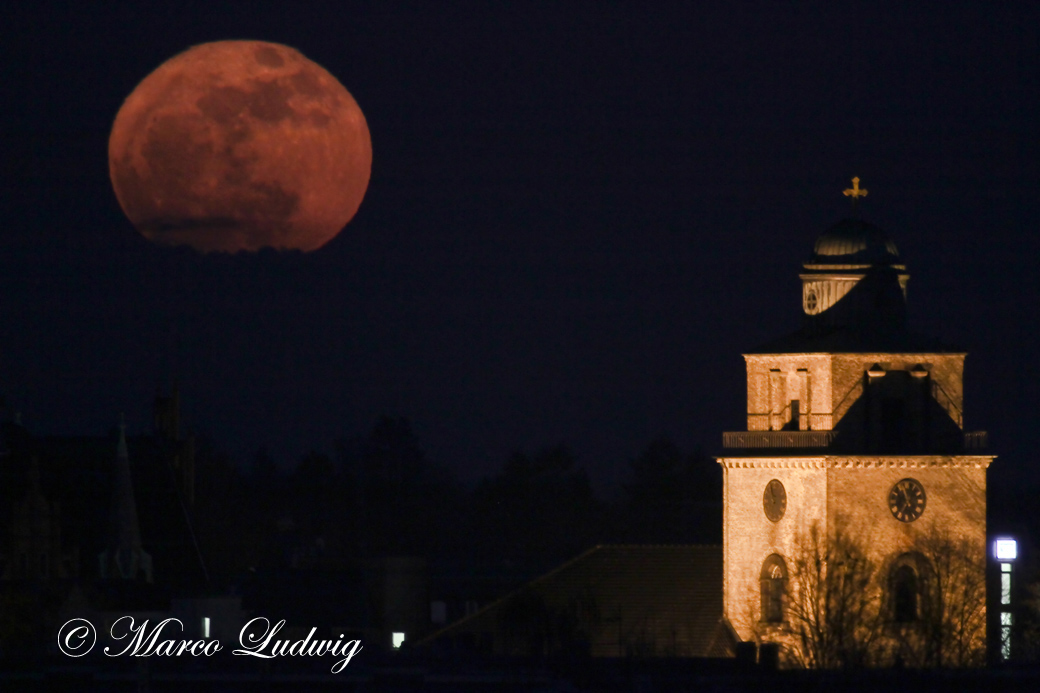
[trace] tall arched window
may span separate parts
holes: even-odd
[[[917,621],[919,617],[919,591],[918,578],[915,570],[909,565],[905,564],[897,567],[894,572],[892,582],[893,620],[898,623],[908,623]]]
[[[773,623],[781,623],[784,619],[784,596],[786,592],[786,584],[788,575],[785,562],[782,557],[777,554],[771,554],[763,564],[760,576],[761,594],[761,612],[763,621]]]
[[[914,553],[907,553],[898,557],[892,565],[889,574],[889,594],[890,612],[893,622],[905,624],[917,622],[924,618],[928,605],[926,597],[929,573],[929,564],[922,555]]]

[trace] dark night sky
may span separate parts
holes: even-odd
[[[510,452],[566,441],[599,481],[610,483],[627,460],[662,431],[686,448],[718,449],[721,431],[743,427],[744,365],[740,353],[800,325],[799,269],[817,235],[848,212],[841,191],[856,174],[870,191],[863,215],[892,234],[910,270],[910,315],[915,328],[967,349],[967,427],[990,430],[1002,475],[1040,481],[1033,452],[1040,448],[1040,319],[1037,6],[986,3],[919,6],[828,3],[792,10],[787,3],[480,3],[314,2],[277,6],[180,3],[37,3],[3,15],[0,88],[0,391],[34,431],[100,434],[125,410],[131,431],[147,429],[155,386],[180,378],[187,421],[244,462],[262,445],[286,465],[311,448],[328,449],[337,437],[362,433],[384,412],[410,418],[430,456],[469,478],[496,471]],[[114,115],[134,86],[164,60],[198,42],[249,37],[292,45],[337,76],[364,109],[373,138],[372,182],[358,215],[337,239],[316,253],[207,256],[153,247],[137,234],[119,209],[107,177],[107,138]]]

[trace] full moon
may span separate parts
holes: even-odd
[[[372,155],[370,136],[365,117],[350,93],[329,73],[294,49],[278,44],[256,41],[222,41],[195,46],[165,62],[143,80],[126,99],[115,119],[109,141],[109,171],[114,190],[123,211],[141,234],[159,245],[188,245],[202,252],[256,251],[262,248],[316,250],[337,235],[356,213],[369,183]]]

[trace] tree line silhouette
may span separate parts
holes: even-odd
[[[713,459],[699,452],[685,453],[663,435],[630,460],[620,494],[611,500],[599,497],[579,460],[564,443],[511,454],[498,472],[468,486],[426,455],[408,420],[384,415],[366,434],[336,441],[332,454],[309,452],[290,470],[284,470],[261,448],[247,469],[239,467],[211,441],[200,440],[197,454],[194,523],[212,575],[226,580],[254,568],[337,568],[372,556],[409,555],[429,559],[457,557],[514,561],[537,567],[550,567],[594,545],[606,543],[721,543],[721,471]]]

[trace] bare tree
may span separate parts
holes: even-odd
[[[789,626],[788,658],[806,668],[846,668],[878,665],[882,617],[880,598],[875,588],[877,568],[863,551],[862,544],[841,530],[828,540],[815,524],[806,535],[800,537],[797,554],[792,557],[792,573],[787,604],[787,618]]]
[[[1026,578],[1025,587],[1018,592],[1022,595],[1021,607],[1016,614],[1018,628],[1020,636],[1016,644],[1017,651],[1013,650],[1013,655],[1017,660],[1035,662],[1040,661],[1040,572],[1034,571],[1031,577]]]
[[[908,551],[878,562],[869,550],[870,543],[850,533],[841,522],[829,538],[816,524],[797,539],[792,555],[785,557],[791,572],[781,576],[762,575],[761,608],[755,608],[757,599],[748,600],[758,642],[777,642],[786,665],[810,668],[853,668],[904,665],[916,667],[972,667],[985,665],[986,643],[984,546],[938,532],[924,533]],[[783,581],[782,618],[770,618],[767,602],[770,579]]]
[[[985,549],[984,544],[970,542],[962,538],[955,538],[941,530],[922,535],[915,543],[913,552],[922,559],[922,602],[918,621],[891,629],[891,637],[898,642],[898,655],[911,665],[926,667],[982,667],[986,661],[986,614]]]

